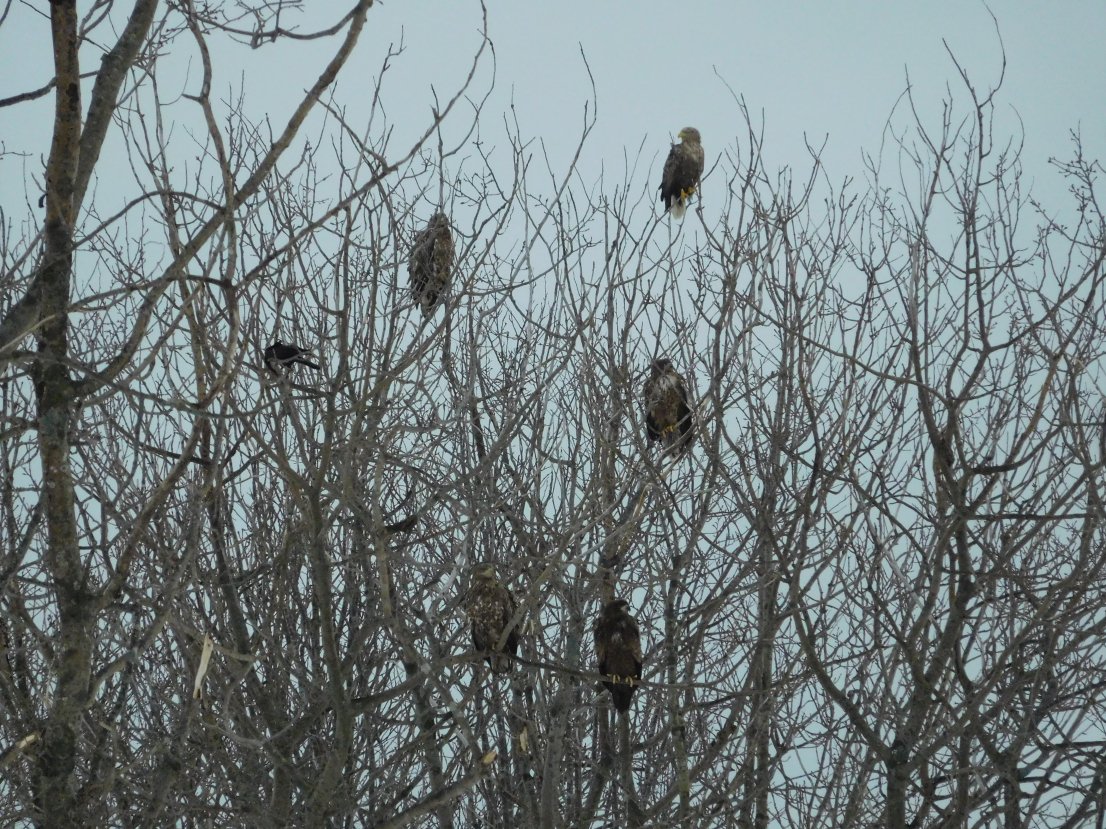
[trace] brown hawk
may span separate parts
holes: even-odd
[[[621,712],[628,712],[636,686],[635,681],[640,680],[642,671],[642,655],[639,628],[634,618],[627,612],[628,602],[622,599],[614,599],[605,605],[594,627],[594,639],[598,672],[610,678],[602,682],[611,694],[614,707]]]
[[[705,157],[700,141],[699,131],[692,127],[686,127],[678,133],[681,143],[672,145],[663,169],[660,198],[670,215],[680,219],[684,214],[689,197],[695,192],[704,169]]]
[[[438,212],[429,221],[426,227],[416,235],[411,251],[408,265],[410,286],[413,298],[420,304],[423,314],[428,317],[434,310],[449,284],[452,275],[454,252],[451,223],[444,213]]]
[[[493,671],[500,673],[510,672],[511,667],[510,657],[516,656],[519,639],[517,625],[507,629],[516,612],[517,606],[511,592],[497,580],[494,563],[482,563],[474,566],[471,576],[470,586],[464,602],[466,611],[471,621],[473,644],[476,651],[485,653],[487,661]]]
[[[671,360],[659,357],[651,363],[649,376],[643,385],[643,400],[648,440],[653,441],[662,441],[666,447],[674,447],[678,453],[687,452],[694,439],[695,424],[686,381],[672,366]]]

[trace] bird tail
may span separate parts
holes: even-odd
[[[690,187],[676,192],[673,196],[670,212],[673,217],[679,219],[685,215],[687,205],[690,199],[696,192],[696,185]]]
[[[665,453],[670,455],[681,456],[686,452],[688,448],[683,435],[677,431],[675,431],[665,437]]]
[[[682,456],[688,453],[695,439],[694,424],[686,419],[664,434],[664,442],[665,450],[677,456]]]
[[[635,690],[632,685],[606,683],[611,694],[613,704],[616,710],[625,713],[629,711],[632,703],[633,694]]]
[[[305,366],[315,370],[319,370],[320,366],[319,365],[304,358],[302,356],[296,361]]]

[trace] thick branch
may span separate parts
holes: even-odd
[[[79,210],[94,168],[99,157],[106,134],[116,108],[119,91],[128,72],[132,67],[152,23],[157,7],[157,0],[138,0],[124,29],[114,48],[103,57],[92,92],[84,131],[81,137],[79,161],[73,195],[74,211]]]

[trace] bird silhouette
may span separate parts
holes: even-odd
[[[294,345],[284,343],[280,341],[275,341],[264,350],[264,362],[269,371],[275,374],[282,374],[283,367],[298,363],[318,371],[319,365],[305,358],[310,354],[307,350]]]

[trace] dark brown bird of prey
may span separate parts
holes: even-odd
[[[424,315],[429,316],[435,309],[442,295],[448,286],[452,275],[454,252],[451,223],[444,213],[438,212],[429,221],[426,227],[416,235],[408,264],[410,287],[413,297],[420,305]]]
[[[611,694],[614,707],[621,712],[629,712],[637,681],[642,677],[642,655],[639,628],[634,618],[627,612],[628,602],[622,599],[614,599],[605,605],[594,627],[594,639],[598,672],[608,677],[603,683]]]
[[[680,219],[684,214],[690,196],[695,193],[704,169],[705,159],[698,129],[691,127],[686,127],[678,133],[681,143],[672,145],[663,169],[660,198],[670,215]]]
[[[486,659],[492,670],[498,673],[505,673],[511,670],[511,658],[517,653],[519,639],[517,625],[506,631],[518,608],[511,593],[496,577],[495,565],[491,563],[481,563],[473,566],[469,589],[464,602],[466,611],[471,621],[473,643],[475,650],[486,654]]]
[[[662,441],[666,447],[675,447],[677,452],[683,453],[688,450],[694,439],[695,424],[686,381],[672,366],[671,360],[659,357],[651,363],[649,376],[643,385],[643,400],[648,440],[653,441]]]
[[[297,363],[318,371],[319,365],[305,358],[310,355],[308,351],[297,346],[284,343],[280,341],[276,341],[266,348],[263,355],[265,365],[269,371],[275,374],[283,374],[282,368]]]

